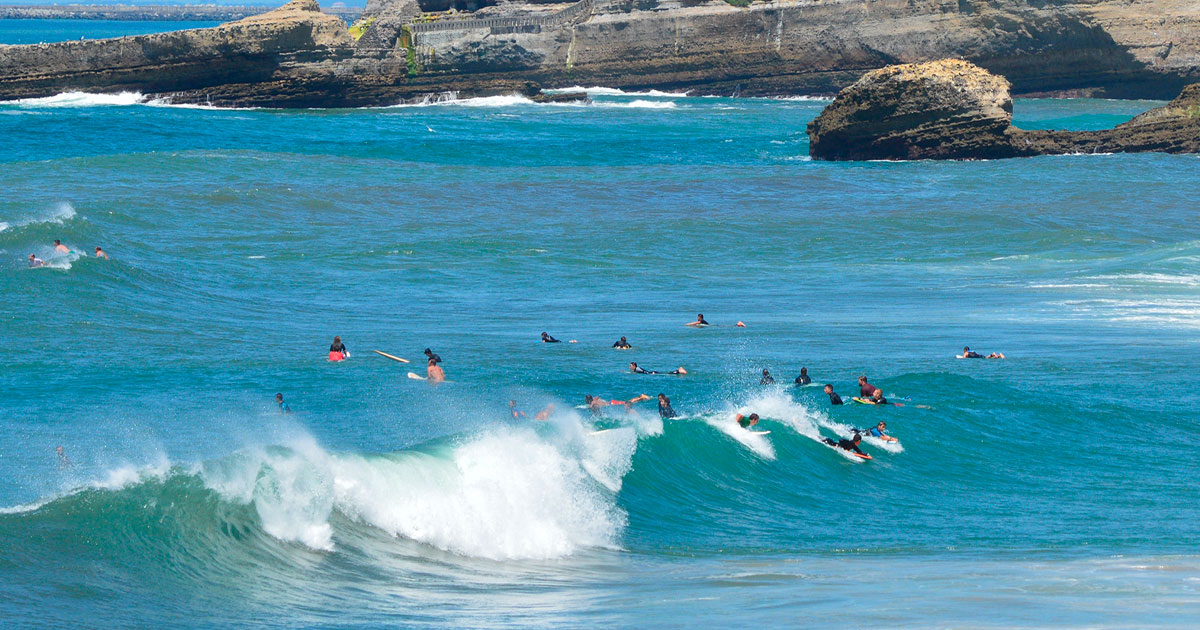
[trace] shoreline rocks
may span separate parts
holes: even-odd
[[[895,65],[869,72],[841,92],[808,127],[811,157],[822,160],[990,159],[1073,153],[1157,152],[1200,153],[1200,83],[1186,86],[1178,97],[1163,107],[1156,108],[1110,130],[1088,131],[1024,130],[1012,126],[1012,100],[1009,81],[964,60],[950,59],[924,63]]]

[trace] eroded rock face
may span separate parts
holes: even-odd
[[[1022,130],[1011,126],[1012,104],[1007,81],[963,60],[943,60],[925,63],[893,66],[869,72],[839,93],[836,99],[808,126],[811,156],[818,159],[831,160],[986,159],[1071,153],[1156,151],[1178,153],[1200,153],[1200,84],[1188,85],[1172,103],[1149,111],[1113,129],[1097,131]]]

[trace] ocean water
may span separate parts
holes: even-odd
[[[591,105],[536,105],[513,96],[352,111],[232,111],[145,104],[135,95],[71,95],[0,105],[0,331],[9,346],[0,369],[0,615],[6,627],[416,627],[1193,628],[1200,613],[1200,516],[1194,395],[1200,380],[1200,232],[1198,156],[1082,155],[999,161],[827,163],[809,161],[805,126],[827,102],[597,92]],[[1157,104],[1148,102],[1018,100],[1015,117],[1026,127],[1096,128],[1118,123]],[[787,387],[802,366],[849,401],[860,373],[905,407],[831,406],[819,388]],[[866,442],[872,461],[857,461],[818,442],[885,419],[900,446]],[[683,418],[662,421],[651,402],[594,416],[580,407],[585,393],[617,400],[662,392]],[[441,355],[450,382],[437,386],[409,378],[427,346]],[[1007,360],[955,360],[963,346],[1006,353]],[[82,253],[102,245],[112,260],[52,252],[53,238]],[[754,411],[766,436],[741,431],[731,417]],[[630,360],[656,371],[687,367],[687,377],[632,375]],[[325,360],[334,334],[352,351],[343,364]],[[271,398],[281,391],[293,412],[281,415]],[[541,331],[579,343],[539,344]],[[404,366],[370,352],[377,349],[414,361]],[[48,260],[47,268],[27,268],[30,252]],[[684,327],[701,311],[712,327]],[[782,384],[759,385],[764,367]],[[634,350],[609,347],[624,334]]]
[[[37,19],[0,19],[0,44],[32,44],[57,42],[82,39],[97,39],[165,32],[180,30],[212,27],[221,23],[210,21],[159,21],[103,20]]]

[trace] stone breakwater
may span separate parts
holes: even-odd
[[[472,1],[473,11],[452,11],[455,0],[371,0],[361,19],[350,25],[323,13],[313,0],[297,0],[280,9],[210,29],[86,42],[0,47],[0,99],[45,96],[68,90],[114,91],[131,90],[163,95],[176,101],[235,106],[296,107],[345,107],[386,104],[451,91],[466,96],[513,92],[536,94],[540,86],[600,85],[630,89],[690,90],[698,93],[755,96],[835,93],[868,71],[890,65],[957,57],[1010,79],[1013,92],[1130,97],[1169,98],[1200,77],[1200,16],[1191,0],[1104,0],[1036,6],[1014,0],[769,0],[738,7],[721,0],[590,0],[572,3]]]
[[[942,60],[928,63],[891,66],[869,72],[841,92],[808,127],[812,157],[827,160],[922,159],[984,159],[1075,153],[1155,152],[1200,153],[1200,83],[1187,86],[1170,104],[1149,111],[1113,129],[1094,131],[1021,130],[1012,125],[1012,100],[1009,81],[963,60]]]

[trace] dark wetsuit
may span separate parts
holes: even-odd
[[[619,340],[612,345],[613,348],[624,349],[629,349],[633,347],[626,341]]]
[[[656,374],[659,372],[645,370],[645,369],[639,366],[634,366],[631,371],[638,374]]]
[[[702,318],[697,320],[696,324],[699,325],[709,325],[709,323],[704,319]]]
[[[800,386],[807,385],[811,383],[811,378],[806,374],[801,374],[794,381],[796,385]]]
[[[985,356],[973,351],[969,351],[962,356],[965,358],[977,358],[981,359]]]
[[[839,395],[835,392],[830,392],[829,395],[830,401],[832,405],[843,405],[843,402]]]
[[[887,399],[881,396],[881,397],[877,399],[873,398],[870,399],[872,402],[878,405],[885,405],[890,404]]]
[[[827,438],[822,438],[823,443],[857,453],[864,456],[866,454],[855,445],[853,441],[848,439],[841,439],[835,442],[834,440]]]
[[[546,343],[560,343],[561,341],[549,335],[544,335],[541,340]]]
[[[760,385],[768,385],[775,384],[774,378],[768,374],[763,376],[760,382]]]
[[[343,354],[343,355],[347,354],[347,350],[344,343],[338,343],[334,344],[331,344],[330,348],[330,352],[339,352]]]
[[[428,357],[428,365],[436,365],[442,362],[442,358],[436,353],[431,353]]]
[[[659,408],[660,416],[665,419],[675,418],[676,414],[669,403],[659,402]]]

